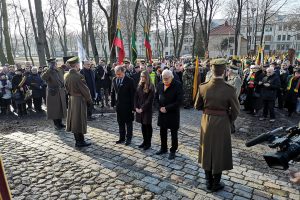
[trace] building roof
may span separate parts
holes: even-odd
[[[225,21],[225,23],[214,28],[210,31],[210,35],[212,36],[213,35],[234,35],[235,33],[235,29],[231,26],[229,25],[227,21]]]

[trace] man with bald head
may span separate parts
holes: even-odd
[[[85,80],[90,92],[92,99],[95,99],[96,93],[95,75],[95,73],[91,68],[91,62],[89,61],[83,61],[83,67],[80,71],[80,73],[84,76]],[[90,121],[95,119],[92,117],[93,105],[94,104],[88,104],[87,113],[87,119]]]

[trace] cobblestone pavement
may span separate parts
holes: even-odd
[[[297,120],[292,121],[279,114],[279,118],[275,124],[267,122],[258,122],[258,118],[246,116],[242,113],[236,123],[238,132],[233,135],[232,141],[233,145],[234,169],[223,173],[222,178],[226,185],[225,190],[214,193],[209,193],[205,191],[204,171],[200,168],[197,162],[199,139],[200,112],[192,110],[182,110],[181,121],[181,128],[179,132],[179,150],[175,160],[169,161],[166,156],[158,156],[154,154],[159,148],[159,130],[156,125],[156,114],[154,118],[154,129],[152,150],[145,151],[136,148],[142,141],[139,123],[134,125],[134,138],[131,146],[118,145],[114,144],[118,137],[118,131],[115,114],[97,115],[97,120],[88,123],[88,133],[86,137],[92,144],[91,146],[80,150],[75,148],[73,135],[63,131],[57,132],[52,127],[52,123],[43,117],[28,118],[24,119],[24,124],[32,124],[26,128],[22,127],[19,120],[11,120],[5,127],[0,129],[0,152],[4,159],[4,163],[14,199],[26,199],[30,200],[41,199],[151,199],[283,199],[300,199],[300,187],[289,183],[288,171],[281,171],[269,169],[262,156],[263,152],[272,151],[268,147],[261,145],[249,148],[245,147],[244,142],[262,132],[281,125],[293,125]]]

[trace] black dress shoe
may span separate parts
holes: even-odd
[[[158,150],[160,151],[156,152],[156,155],[161,155],[167,153],[167,150]]]
[[[171,160],[175,159],[175,153],[171,152],[170,151],[168,159]]]
[[[83,142],[76,142],[75,146],[78,147],[86,147],[91,145],[92,144],[85,141],[81,141]]]
[[[225,185],[222,181],[217,184],[213,184],[211,190],[213,192],[215,192],[221,190],[225,187]]]
[[[142,144],[137,147],[139,148],[144,148],[145,146],[143,142]]]
[[[125,145],[127,146],[131,144],[131,140],[126,140]]]
[[[121,140],[121,139],[117,141],[116,140],[116,144],[120,144],[125,142],[125,140]]]

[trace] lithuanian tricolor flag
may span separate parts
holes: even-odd
[[[12,199],[11,194],[7,181],[4,169],[4,167],[1,156],[0,157],[0,200],[10,200]]]
[[[122,64],[125,56],[125,52],[123,43],[121,31],[120,26],[120,22],[118,22],[117,26],[117,30],[116,35],[113,41],[113,45],[118,48],[118,60],[119,64]]]

